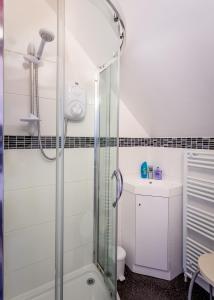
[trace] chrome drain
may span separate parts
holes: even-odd
[[[91,278],[87,279],[87,284],[90,285],[90,286],[95,284],[95,279],[94,278]]]

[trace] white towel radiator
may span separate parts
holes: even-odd
[[[183,209],[184,215],[183,240],[183,264],[185,277],[186,281],[188,277],[191,278],[194,271],[196,270],[198,257],[202,254],[214,251],[214,151],[198,150],[193,151],[188,150],[185,154],[184,165],[184,205]],[[205,286],[202,278],[198,281],[203,286]]]

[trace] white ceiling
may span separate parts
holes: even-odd
[[[126,46],[122,57],[121,72],[121,97],[133,115],[150,136],[214,136],[214,0],[117,0],[121,6],[126,25],[127,35]]]

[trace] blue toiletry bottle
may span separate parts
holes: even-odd
[[[143,162],[141,166],[141,178],[146,179],[148,176],[148,167],[147,162]]]

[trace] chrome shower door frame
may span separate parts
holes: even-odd
[[[3,25],[4,5],[4,1],[0,0],[0,300],[3,300],[3,284],[4,280],[3,267],[4,260],[3,259],[3,216],[4,194],[4,169],[3,165],[4,151],[4,135],[3,116],[3,77],[3,71],[4,73],[3,66],[4,68],[3,62],[4,40],[4,35],[3,37],[4,32]]]
[[[113,300],[116,300],[117,294],[114,295],[112,292],[114,292],[114,286],[117,291],[117,282],[116,277],[112,287],[111,281],[106,274],[104,269],[99,260],[98,254],[99,252],[99,194],[100,184],[99,180],[100,172],[100,157],[99,153],[100,145],[100,109],[100,94],[99,96],[100,79],[101,73],[105,71],[107,68],[111,68],[111,67],[117,60],[118,66],[117,79],[118,83],[117,100],[116,107],[117,113],[116,146],[116,160],[115,171],[118,170],[119,150],[119,93],[120,71],[120,51],[118,51],[114,58],[101,68],[98,72],[97,77],[95,81],[95,125],[94,148],[94,248],[93,255],[94,263],[100,272],[102,274],[107,286],[109,289]],[[116,225],[115,232],[115,248],[114,259],[115,263],[114,270],[115,276],[117,273],[117,231],[118,211],[118,207],[113,205],[117,199],[117,192],[112,202],[112,209],[115,210],[115,221]],[[110,176],[109,180],[114,180],[114,176]],[[117,186],[117,182],[115,180],[115,186]]]
[[[65,1],[57,0],[57,80],[56,84],[57,88],[56,117],[56,183],[55,224],[55,300],[63,300],[64,296],[64,228],[64,147],[65,143],[64,112],[65,83],[65,16]]]

